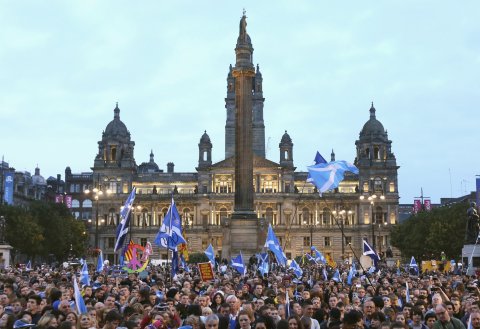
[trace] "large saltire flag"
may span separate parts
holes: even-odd
[[[96,272],[97,271],[99,273],[103,271],[104,270],[104,266],[103,253],[101,249],[100,251],[97,260]]]
[[[262,276],[263,276],[269,272],[269,257],[268,252],[263,253],[257,254],[258,264],[258,268]]]
[[[354,277],[357,271],[356,272],[356,267],[355,262],[352,262],[352,264],[349,270],[347,278],[347,284],[351,286],[352,284],[353,277]]]
[[[315,246],[312,246],[311,249],[314,253],[315,257],[314,259],[316,263],[320,263],[325,264],[327,263],[327,261],[323,254],[318,250],[317,250]]]
[[[344,174],[347,170],[355,174],[360,173],[357,167],[343,160],[339,161],[333,161],[327,164],[323,163],[313,165],[307,167],[308,171],[313,183],[317,188],[320,193],[336,188],[339,184],[344,178]]]
[[[325,163],[326,165],[327,162],[317,150],[317,152],[314,160],[314,164],[317,165],[323,163]],[[308,172],[307,180],[305,181],[312,183],[313,183],[313,179],[311,177],[309,173]]]
[[[207,257],[208,258],[210,263],[214,266],[216,265],[215,258],[215,253],[212,244],[209,244],[209,245],[205,251],[204,252]]]
[[[73,279],[74,291],[74,295],[75,303],[78,315],[79,314],[87,314],[88,311],[83,298],[79,289],[76,277],[74,275]]]
[[[136,187],[133,188],[120,212],[120,218],[121,220],[117,228],[116,236],[116,240],[114,250],[116,252],[122,248],[123,244],[128,232],[129,228],[130,217],[129,217],[132,206],[135,198],[136,192]]]
[[[303,271],[295,260],[292,260],[290,264],[290,268],[291,270],[292,268],[293,272],[297,278],[301,278],[303,274]]]
[[[171,203],[163,222],[157,235],[154,242],[159,246],[164,248],[171,249],[171,250],[176,249],[178,245],[186,242],[182,235],[181,220],[172,195]]]
[[[267,237],[264,247],[268,248],[271,252],[272,251],[276,258],[278,263],[284,266],[286,266],[286,262],[287,260],[286,256],[283,251],[275,234],[271,225],[270,223],[268,230]]]
[[[417,263],[413,255],[411,258],[411,260],[409,266],[410,269],[414,271],[415,275],[418,275],[419,273],[419,268]]]
[[[90,285],[90,280],[89,275],[87,262],[84,262],[84,263],[81,269],[80,276],[80,282],[84,285]]]
[[[368,243],[366,240],[363,240],[363,255],[369,256],[373,261],[374,263],[374,267],[377,267],[377,263],[380,259],[379,255],[376,252]]]
[[[334,280],[336,282],[340,282],[341,280],[339,269],[337,268],[333,275],[332,280]]]
[[[240,254],[236,257],[231,259],[231,266],[236,270],[242,275],[245,275],[246,273],[246,268],[244,264],[242,253],[240,251]]]

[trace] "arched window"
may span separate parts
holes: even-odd
[[[267,207],[266,210],[265,215],[267,223],[272,223],[273,225],[273,209],[271,207]]]
[[[370,149],[368,148],[365,149],[365,154],[366,158],[370,158]]]
[[[310,211],[308,207],[304,207],[302,210],[302,218],[303,222],[300,224],[308,225],[312,224],[310,218]]]
[[[380,150],[378,146],[375,146],[374,149],[374,158],[375,160],[379,160],[380,158]]]
[[[184,225],[192,225],[193,223],[193,221],[191,213],[189,208],[184,208],[183,211],[183,216]]]
[[[79,200],[75,199],[73,199],[72,201],[72,205],[71,203],[72,208],[78,208],[80,207],[80,203]]]
[[[374,223],[377,224],[384,224],[383,208],[381,206],[377,206],[375,209],[374,219]]]
[[[117,225],[116,220],[116,212],[114,208],[110,208],[108,212],[107,222],[107,226],[108,225],[114,226]]]
[[[84,209],[85,208],[92,208],[92,201],[89,199],[85,199],[87,200],[84,200],[82,205]]]
[[[149,216],[148,211],[147,209],[143,209],[141,215],[141,226],[148,227],[150,225],[149,220]]]
[[[331,225],[331,210],[328,208],[323,208],[323,225]]]

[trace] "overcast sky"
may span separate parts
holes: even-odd
[[[247,29],[254,47],[254,63],[260,63],[265,101],[264,116],[269,160],[279,161],[278,144],[285,129],[294,141],[294,163],[303,172],[311,164],[317,149],[328,160],[333,147],[337,160],[354,161],[355,142],[364,123],[369,119],[370,102],[374,102],[378,118],[387,130],[399,167],[400,203],[411,203],[420,193],[420,188],[437,203],[440,197],[459,196],[474,189],[476,174],[480,174],[479,136],[480,72],[480,1],[464,1],[454,4],[448,1],[204,1],[4,1],[0,2],[0,98],[1,133],[0,154],[17,170],[34,172],[37,163],[46,178],[61,173],[69,165],[74,173],[90,171],[102,132],[112,119],[115,102],[119,102],[121,120],[126,124],[134,141],[137,165],[148,160],[152,148],[159,167],[166,169],[166,162],[174,162],[176,171],[193,172],[198,160],[198,142],[205,129],[213,142],[213,161],[224,159],[224,140],[226,81],[228,66],[235,61],[234,49],[243,8],[247,11]]]

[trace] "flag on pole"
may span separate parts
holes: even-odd
[[[339,269],[337,268],[333,275],[332,280],[334,280],[336,282],[340,282],[341,280],[340,276]]]
[[[359,174],[358,168],[352,164],[342,160],[338,161],[333,161],[327,164],[323,163],[313,165],[307,167],[310,176],[313,182],[312,182],[317,188],[320,193],[336,188],[339,184],[344,178],[345,171],[349,171],[355,174]]]
[[[381,259],[380,258],[373,248],[370,246],[366,240],[363,240],[363,255],[369,256],[372,260],[373,260],[375,268],[377,266],[377,262]]]
[[[319,263],[326,264],[327,262],[326,258],[324,256],[320,251],[316,249],[317,248],[313,246],[312,245],[311,250],[314,251],[315,257],[314,259],[316,263]]]
[[[82,283],[84,285],[89,285],[90,283],[89,275],[88,270],[87,262],[84,262],[84,263],[81,270],[80,277],[80,283]]]
[[[419,270],[418,265],[413,255],[411,258],[411,260],[409,266],[410,269],[414,271],[415,275],[419,275]]]
[[[178,245],[186,242],[182,235],[181,219],[172,196],[171,203],[163,222],[157,235],[155,239],[155,243],[161,247],[174,250]]]
[[[278,263],[284,266],[286,266],[286,261],[287,259],[283,251],[275,234],[271,225],[270,223],[269,225],[267,236],[267,238],[264,246],[274,253],[275,256]]]
[[[312,262],[316,262],[314,258],[309,254],[311,253],[307,253],[305,254],[307,261]]]
[[[355,262],[352,262],[352,264],[349,271],[347,279],[347,284],[351,286],[352,284],[353,277],[355,276],[356,272],[356,267]]]
[[[80,292],[80,290],[75,275],[73,279],[74,281],[74,295],[75,303],[78,315],[79,314],[87,314],[88,311],[83,298]]]
[[[246,271],[245,265],[244,265],[242,253],[240,251],[240,253],[237,257],[233,258],[232,257],[231,263],[232,267],[240,273],[241,275],[245,275]]]
[[[297,278],[301,278],[303,274],[303,271],[295,260],[292,260],[290,264],[290,268],[294,271],[293,272]]]
[[[269,268],[269,256],[267,252],[263,253],[257,254],[258,264],[258,268],[262,276],[263,276],[266,274],[268,274]]]
[[[408,282],[406,282],[406,302],[409,303],[410,303],[410,295]]]
[[[26,265],[25,270],[27,271],[31,271],[32,269],[31,261],[30,259]]]
[[[178,273],[179,269],[179,254],[176,248],[174,250],[173,248],[172,255],[171,272],[172,278]]]
[[[97,261],[97,265],[96,270],[98,272],[102,272],[104,269],[104,265],[103,254],[102,250],[100,250]]]
[[[209,244],[209,245],[205,251],[204,252],[205,254],[208,258],[211,264],[214,266],[216,265],[215,262],[215,255],[214,250],[212,244]]]
[[[185,271],[185,272],[189,273],[190,272],[190,268],[189,268],[183,255],[181,253],[180,256],[181,265]]]
[[[136,195],[136,187],[134,187],[126,200],[124,205],[120,212],[120,218],[121,220],[117,228],[116,236],[116,240],[114,250],[116,252],[122,248],[125,239],[129,230],[130,214],[131,209]]]
[[[327,161],[321,156],[321,154],[317,151],[314,161],[314,164],[317,165],[323,163],[325,163],[326,165]],[[313,179],[311,178],[310,173],[308,173],[307,178],[307,182],[313,183]]]

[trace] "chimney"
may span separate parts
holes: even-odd
[[[173,173],[174,171],[174,164],[173,162],[169,162],[168,164],[167,162],[167,173]]]

